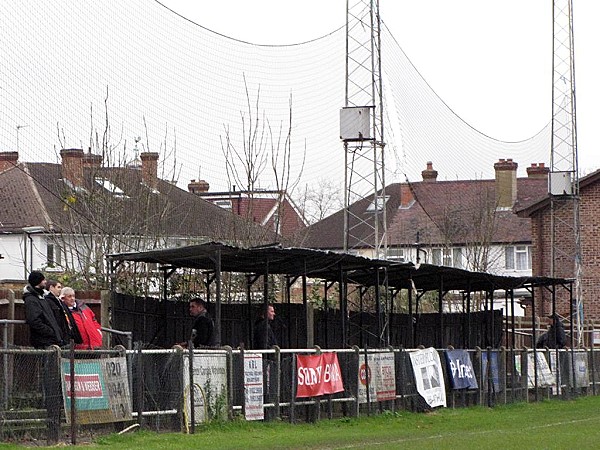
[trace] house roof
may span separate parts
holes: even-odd
[[[540,197],[535,201],[530,202],[529,204],[519,205],[519,207],[515,208],[515,212],[521,217],[529,218],[535,213],[550,207],[550,202],[551,198],[546,191],[546,195]],[[579,179],[579,185],[580,191],[584,191],[587,187],[600,181],[600,169],[599,169]]]
[[[166,267],[189,268],[211,271],[215,269],[215,261],[219,258],[221,271],[228,272],[263,274],[267,271],[271,274],[284,274],[292,276],[305,276],[339,282],[342,272],[347,275],[348,282],[365,286],[384,285],[386,278],[382,274],[385,269],[389,286],[401,289],[415,288],[422,291],[443,290],[460,290],[466,292],[513,289],[536,286],[565,285],[571,283],[571,280],[545,277],[512,277],[495,275],[427,264],[416,266],[411,263],[395,263],[356,256],[345,253],[299,248],[284,248],[280,246],[270,246],[250,248],[240,248],[216,242],[163,250],[121,253],[108,255],[108,260],[156,263]]]
[[[470,242],[482,242],[482,233],[488,232],[491,243],[514,243],[531,241],[530,223],[528,219],[519,217],[511,210],[496,209],[496,180],[458,180],[456,181],[443,181],[403,183],[397,183],[386,186],[386,194],[389,198],[386,204],[388,239],[388,246],[413,245],[418,239],[420,243],[428,245],[443,245],[449,242],[455,245],[464,245]],[[303,245],[314,248],[343,248],[344,211],[340,210],[332,215],[308,227]],[[546,194],[547,180],[543,178],[518,178],[517,183],[517,197],[515,206],[530,204]],[[373,195],[351,204],[352,215],[368,218],[367,207],[373,202]],[[353,232],[354,236],[366,236],[371,231],[364,225],[355,228]],[[356,247],[357,241],[348,243],[351,248]],[[411,193],[407,196],[407,186]]]
[[[5,232],[22,232],[22,227],[41,226],[46,230],[61,233],[106,233],[108,227],[119,234],[203,238],[240,242],[250,233],[259,242],[271,242],[277,239],[275,234],[230,213],[168,182],[158,179],[155,188],[147,185],[142,181],[142,171],[138,168],[84,168],[83,186],[75,187],[61,177],[61,164],[43,163],[20,163],[0,174],[0,197],[3,207],[0,211],[0,231]],[[102,186],[96,179],[109,181]]]

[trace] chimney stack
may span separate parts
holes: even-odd
[[[509,158],[510,159],[501,159],[496,163],[494,164],[496,185],[496,199],[498,208],[511,208],[513,207],[517,197],[517,170],[518,164]]]
[[[409,183],[400,183],[400,208],[409,208],[414,201],[414,197],[411,189]]]
[[[191,180],[189,184],[188,185],[188,190],[190,193],[197,194],[201,194],[209,191],[209,183],[204,180]]]
[[[157,189],[157,163],[159,156],[159,154],[155,152],[140,152],[140,157],[142,164],[142,179],[144,183],[153,189]]]
[[[529,178],[542,179],[547,179],[551,168],[545,167],[545,163],[542,162],[538,164],[534,163],[531,163],[531,166],[526,169]]]
[[[18,152],[9,151],[7,152],[0,152],[0,172],[3,172],[16,165],[18,161]]]
[[[101,155],[93,154],[91,153],[91,149],[89,149],[87,153],[84,155],[83,160],[83,164],[84,168],[86,168],[97,169],[101,167],[102,161],[102,157]]]
[[[60,152],[62,163],[62,177],[70,182],[75,187],[83,187],[83,160],[84,154],[82,149],[72,149],[62,149]]]
[[[432,166],[432,162],[428,160],[426,170],[422,170],[422,176],[423,182],[433,182],[437,181],[438,171],[434,170]]]

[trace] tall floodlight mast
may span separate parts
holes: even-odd
[[[582,277],[579,207],[580,198],[576,127],[574,51],[572,0],[553,0],[553,72],[551,164],[549,183],[549,190],[551,205],[551,277],[574,277],[573,291],[574,305],[573,323],[576,334],[576,343],[582,346],[583,305],[581,281]]]
[[[346,67],[345,106],[340,113],[340,136],[343,142],[345,154],[345,182],[344,251],[361,249],[364,255],[376,258],[385,258],[387,251],[386,197],[385,192],[383,114],[383,104],[381,64],[379,0],[347,0],[346,31]],[[351,210],[350,205],[358,200],[372,196],[372,203],[361,210]]]

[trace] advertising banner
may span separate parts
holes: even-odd
[[[190,387],[189,366],[189,355],[184,353],[183,367],[184,389],[184,413],[186,417],[186,423],[191,425],[191,401],[190,388],[194,388],[194,417],[196,425],[212,418],[222,418],[226,417],[228,400],[227,394],[226,359],[226,354],[194,354],[193,365],[193,385]]]
[[[360,363],[358,376],[359,378],[358,389],[359,403],[367,403],[367,385],[369,389],[369,401],[381,401],[394,400],[396,394],[395,371],[394,352],[384,352],[382,353],[371,353],[365,361],[365,354],[361,354],[359,359]]]
[[[297,392],[296,397],[311,397],[344,391],[342,376],[337,355],[336,353],[324,353],[319,355],[297,355]]]
[[[83,424],[104,423],[131,420],[131,400],[128,379],[126,358],[122,357],[116,358],[106,358],[99,360],[76,360],[74,364],[74,390],[75,406],[77,413],[77,422]],[[61,374],[65,414],[68,424],[71,419],[71,379],[70,360],[63,358],[61,362]]]
[[[527,369],[528,379],[528,388],[535,388],[535,361],[537,360],[537,387],[549,387],[555,385],[556,379],[551,371],[545,356],[544,356],[543,352],[536,352],[537,359],[534,358],[534,353],[530,351],[527,355],[528,359],[528,365]]]
[[[488,350],[481,351],[482,390],[488,391],[488,380],[491,378],[493,390],[495,392],[500,392],[501,388],[499,371],[498,354],[496,351],[490,351],[489,358],[489,373],[488,370]]]
[[[478,385],[469,352],[465,350],[446,350],[445,355],[448,371],[453,389],[477,389]]]
[[[263,380],[263,372],[262,355],[255,353],[244,353],[244,383],[245,405],[245,420],[264,420]]]
[[[427,349],[410,352],[410,357],[417,386],[417,390],[430,407],[446,406],[445,386],[441,364],[437,351],[433,348],[427,348]]]

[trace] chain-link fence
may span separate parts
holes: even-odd
[[[99,434],[118,431],[133,425],[158,431],[180,431],[195,432],[197,425],[210,420],[227,420],[237,417],[247,420],[271,420],[275,418],[292,422],[309,422],[328,418],[374,414],[387,410],[423,411],[439,406],[460,407],[540,400],[547,398],[571,398],[582,395],[596,395],[600,367],[599,352],[592,350],[474,349],[470,350],[398,349],[277,349],[254,351],[227,348],[215,350],[157,349],[136,345],[131,351],[120,346],[112,350],[76,351],[56,347],[46,350],[15,348],[0,350],[2,406],[0,412],[2,440],[46,440],[50,443],[87,441]],[[305,394],[309,389],[317,389],[317,395]]]

